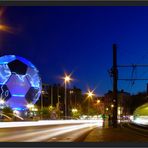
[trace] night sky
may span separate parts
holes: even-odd
[[[12,27],[12,33],[4,32],[0,31],[0,47],[4,54],[13,54],[24,57],[29,60],[38,68],[43,82],[51,84],[63,82],[59,78],[64,75],[64,72],[73,73],[74,80],[69,87],[76,86],[80,88],[85,92],[89,86],[92,89],[96,88],[95,92],[99,95],[102,95],[112,88],[112,82],[107,71],[112,67],[112,44],[116,43],[118,47],[118,64],[148,64],[148,7],[79,7],[48,7],[50,6],[42,7],[7,7],[0,19],[0,22]],[[136,81],[134,85],[131,85],[131,82],[119,81],[119,89],[123,89],[131,93],[135,93],[141,91],[145,91],[148,81]],[[133,78],[148,78],[148,68],[136,68],[133,74]],[[132,72],[132,68],[119,69],[119,78],[131,78]]]

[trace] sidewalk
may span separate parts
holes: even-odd
[[[96,128],[91,132],[90,133],[85,139],[84,142],[148,142],[148,138],[143,136],[139,134],[134,131],[129,130],[129,129],[118,127],[120,128],[104,128],[98,127]]]

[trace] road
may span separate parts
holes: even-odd
[[[74,122],[70,121],[62,124],[51,124],[51,123],[46,121],[45,123],[43,122],[42,122],[38,125],[29,125],[28,123],[22,122],[22,124],[18,124],[17,122],[13,124],[14,126],[11,125],[11,127],[7,127],[9,126],[6,123],[4,128],[2,125],[5,125],[4,124],[0,124],[0,142],[65,142],[82,141],[85,135],[86,135],[93,129],[99,126],[98,121],[92,122]],[[22,126],[23,124],[25,125],[26,124],[28,126]],[[47,124],[48,122],[49,124],[49,125]]]

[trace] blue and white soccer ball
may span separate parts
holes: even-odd
[[[4,100],[5,104],[10,107],[14,110],[25,110],[27,106],[27,104],[32,103],[30,104],[35,104],[39,98],[41,93],[42,87],[41,79],[40,79],[38,70],[36,68],[32,63],[25,59],[21,57],[13,55],[8,55],[0,57],[0,99],[3,100]]]

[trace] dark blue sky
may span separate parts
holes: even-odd
[[[32,7],[7,7],[0,21],[14,28],[14,33],[1,32],[1,48],[4,54],[15,54],[23,57],[29,60],[39,69],[43,82],[48,83],[56,83],[61,82],[58,77],[63,75],[65,70],[70,73],[74,70],[73,77],[76,80],[71,84],[81,88],[85,92],[88,86],[92,89],[96,87],[96,92],[98,95],[102,95],[110,89],[112,89],[112,83],[107,71],[112,67],[112,44],[115,43],[118,45],[118,64],[144,64],[148,63],[148,7],[75,7]],[[127,82],[119,82],[119,89],[123,89],[132,93],[146,90],[146,85],[147,81],[136,81],[132,88],[128,81]],[[148,78],[148,68],[138,68],[134,74],[137,77]],[[119,77],[130,78],[132,70],[131,68],[123,70],[119,70]]]

